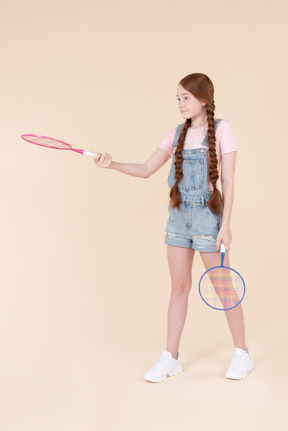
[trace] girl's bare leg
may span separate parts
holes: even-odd
[[[241,303],[238,306],[232,309],[224,311],[228,322],[229,327],[233,337],[234,347],[238,347],[248,352],[247,349],[245,339],[245,331],[243,311]],[[218,252],[200,252],[201,257],[206,270],[216,266],[221,266],[221,254]],[[230,267],[229,258],[229,251],[225,251],[223,265]]]
[[[181,336],[184,325],[186,319],[188,302],[188,296],[192,286],[192,264],[195,253],[195,250],[182,247],[167,245],[167,253],[169,268],[171,279],[171,292],[168,311],[167,336],[167,346],[166,350],[170,352],[176,360],[178,357],[178,350]]]

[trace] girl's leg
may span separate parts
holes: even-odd
[[[230,330],[231,331],[234,343],[234,347],[238,347],[248,352],[246,345],[245,338],[245,332],[243,311],[241,303],[238,306],[230,310],[225,310],[226,319],[227,319]],[[200,252],[201,257],[206,270],[216,266],[221,266],[221,257],[219,252]],[[225,253],[223,265],[230,267],[229,258],[229,251],[225,251]]]
[[[192,286],[192,264],[195,253],[195,250],[182,247],[167,245],[167,253],[169,268],[171,279],[171,292],[168,311],[167,338],[167,351],[169,351],[175,359],[178,359],[178,349],[182,332],[186,318],[188,301],[188,296]]]

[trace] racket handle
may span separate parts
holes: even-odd
[[[83,152],[83,156],[84,155],[88,156],[93,157],[97,156],[98,153],[91,152],[86,150],[84,150]]]
[[[223,242],[222,241],[220,245],[221,259],[221,266],[223,266],[224,259],[225,253],[225,246]]]

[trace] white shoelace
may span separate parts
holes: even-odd
[[[157,369],[161,369],[167,364],[168,358],[166,358],[160,357],[152,368],[153,371]]]
[[[237,353],[234,353],[233,356],[230,367],[233,368],[238,368],[240,365],[242,355]]]

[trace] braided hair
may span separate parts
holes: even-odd
[[[200,73],[193,73],[180,80],[179,84],[199,100],[206,102],[206,111],[208,126],[208,134],[209,148],[207,152],[207,164],[209,167],[209,178],[213,186],[213,191],[208,202],[204,205],[209,205],[212,210],[217,214],[222,216],[222,197],[220,192],[217,188],[217,182],[219,178],[219,174],[217,166],[216,139],[214,125],[214,113],[215,109],[214,92],[214,87],[212,82],[207,75]],[[190,118],[185,121],[182,129],[175,152],[175,183],[170,191],[171,208],[177,207],[179,209],[182,202],[178,185],[183,176],[182,165],[183,161],[182,154],[183,149],[187,132],[192,123],[192,119]]]

